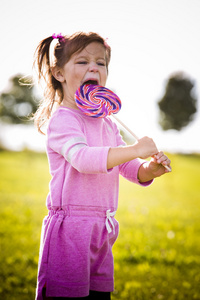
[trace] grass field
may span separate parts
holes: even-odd
[[[140,300],[161,299],[165,300],[200,299],[200,155],[178,155],[170,154],[173,172],[156,180],[150,187],[144,188],[132,184],[121,177],[119,208],[116,217],[120,224],[120,235],[113,249],[115,260],[115,290],[112,296],[112,300],[123,299]],[[49,175],[47,159],[45,154],[26,152],[17,153],[2,151],[0,155],[0,201],[1,205],[0,216],[0,300],[25,300],[34,299],[37,271],[38,256],[41,226],[43,217],[47,214],[45,203],[46,196],[48,192]]]

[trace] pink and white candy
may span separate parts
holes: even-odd
[[[107,88],[99,85],[93,85],[87,84],[79,87],[75,94],[75,100],[76,104],[81,111],[88,116],[94,117],[97,118],[102,118],[108,116],[106,115],[116,114],[121,108],[121,101],[119,97],[113,92]]]

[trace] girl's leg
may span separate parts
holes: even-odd
[[[89,296],[86,297],[76,298],[54,297],[53,300],[78,300],[82,299],[85,300],[83,299],[98,300],[111,300],[110,292],[102,292],[94,291],[90,291],[90,292]]]
[[[90,299],[88,297],[90,296],[87,297],[75,298],[58,297],[53,297],[53,300],[75,300],[86,299]]]
[[[111,300],[111,293],[109,292],[102,292],[94,291],[90,291],[90,294],[88,299],[95,300]]]
[[[90,299],[90,296],[87,296],[85,297],[72,298],[70,297],[54,297],[53,300],[77,300],[84,299],[82,300],[86,299]]]
[[[91,299],[89,297],[91,296],[87,296],[87,297],[72,298],[66,297],[54,297],[53,300],[74,300],[87,299]]]

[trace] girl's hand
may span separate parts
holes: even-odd
[[[166,173],[171,172],[162,165],[168,166],[171,170],[170,162],[171,163],[170,159],[161,151],[162,152],[157,152],[151,159],[151,160],[141,165],[138,172],[138,178],[140,182],[145,182],[149,181]]]
[[[150,157],[156,154],[158,154],[158,150],[153,140],[154,139],[152,139],[148,137],[144,137],[140,139],[139,139],[137,143],[134,146],[137,152],[137,157],[142,158],[140,159],[145,159]]]
[[[158,177],[166,173],[171,172],[164,167],[164,166],[168,166],[171,170],[170,162],[171,163],[170,159],[161,151],[154,155],[149,163],[149,170],[153,173],[155,177]]]

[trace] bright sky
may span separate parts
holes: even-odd
[[[200,21],[200,0],[99,0],[31,0],[1,0],[1,16],[0,20],[1,36],[1,46],[0,51],[1,59],[0,92],[7,86],[9,78],[18,73],[31,74],[32,70],[33,54],[40,40],[55,33],[71,34],[76,31],[95,31],[107,38],[112,50],[112,56],[109,71],[109,77],[107,83],[107,87],[115,91],[122,100],[122,110],[117,116],[140,137],[147,135],[153,137],[160,149],[172,151],[200,151],[199,131],[200,127],[200,112],[196,115],[195,120],[187,127],[180,132],[172,131],[163,132],[158,123],[158,111],[157,101],[163,96],[165,83],[171,73],[178,71],[183,71],[196,81],[198,95],[200,95],[200,41],[199,37]],[[32,139],[39,135],[36,132],[30,135]],[[24,136],[28,145],[30,134]],[[21,130],[18,126],[14,135]]]

